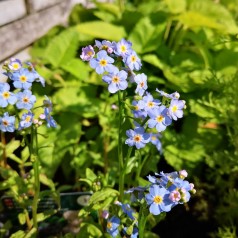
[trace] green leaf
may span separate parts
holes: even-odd
[[[123,27],[121,26],[117,26],[106,22],[100,21],[90,21],[92,22],[88,22],[77,25],[77,27],[76,28],[79,33],[81,33],[92,36],[95,38],[107,39],[108,40],[113,40],[117,41],[126,36],[126,33]]]
[[[95,204],[101,202],[105,202],[103,201],[109,197],[115,197],[119,195],[119,192],[117,190],[110,188],[104,188],[101,190],[96,192],[92,195],[90,199],[89,204]]]
[[[163,33],[165,29],[166,24],[158,21],[156,22],[154,19],[155,16],[151,17],[145,17],[139,20],[138,22],[134,28],[131,32],[128,39],[133,43],[133,47],[137,53],[141,54],[144,53],[156,50],[160,45],[162,41],[163,37]]]
[[[65,63],[66,64],[61,65],[61,69],[62,68],[66,71],[70,73],[77,78],[86,81],[88,79],[89,75],[89,73],[90,69],[88,65],[82,62],[82,60],[75,58],[74,58]]]
[[[170,12],[174,14],[180,13],[185,11],[186,9],[186,0],[165,0],[165,1],[168,6]]]
[[[15,139],[11,140],[8,144],[7,142],[6,149],[6,155],[8,156],[12,154],[13,154],[14,151],[19,148],[21,143],[20,142],[19,140],[13,140]]]
[[[95,238],[97,237],[98,238],[102,237],[103,234],[101,230],[100,229],[98,224],[82,222],[80,225],[80,237]]]
[[[45,55],[45,59],[55,67],[66,64],[69,61],[73,59],[76,54],[78,46],[78,36],[77,32],[71,29],[64,31],[60,34],[53,38],[49,43],[44,53]]]
[[[92,180],[90,181],[95,181],[93,180],[97,179],[97,177],[95,173],[89,168],[86,168],[86,178]]]
[[[23,213],[19,213],[18,215],[18,219],[20,224],[23,225],[26,223],[26,215]]]
[[[127,174],[131,173],[131,170],[136,167],[138,167],[138,163],[135,161],[137,161],[137,157],[135,156],[131,157],[130,157],[125,170],[125,174]]]

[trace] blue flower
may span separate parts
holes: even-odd
[[[160,140],[159,141],[159,137],[161,137],[161,135],[159,134],[150,133],[150,140],[153,145],[155,145],[158,151],[162,152],[162,144]]]
[[[109,92],[111,93],[115,93],[120,90],[125,90],[128,86],[128,84],[126,80],[127,76],[127,72],[126,72],[123,70],[120,71],[116,68],[113,73],[111,73],[107,75],[103,76],[103,81],[109,84],[108,89]]]
[[[156,127],[156,130],[159,132],[164,131],[168,125],[169,126],[172,122],[172,120],[168,115],[168,109],[163,105],[158,108],[156,108],[152,111],[149,111],[148,113],[150,117],[150,119],[148,121],[148,126],[149,128],[153,128]]]
[[[130,231],[131,234],[127,234],[129,233],[128,231],[128,227],[123,228],[123,230],[125,234],[126,235],[128,235],[126,237],[129,235],[130,235],[130,238],[137,238],[139,234],[139,231],[137,227],[135,226],[134,225],[132,232],[132,234]]]
[[[161,187],[158,185],[152,185],[149,190],[149,192],[145,197],[147,203],[150,207],[149,208],[150,213],[151,213],[154,215],[158,215],[162,212],[167,212],[171,210],[172,203],[171,202],[169,199],[169,192],[165,188]]]
[[[32,85],[33,80],[34,82],[35,77],[33,73],[29,72],[29,70],[25,68],[21,68],[20,70],[16,71],[9,75],[10,79],[14,81],[13,84],[15,88],[24,89],[29,89]]]
[[[134,77],[134,81],[137,83],[137,87],[135,91],[137,93],[141,96],[142,96],[148,87],[147,86],[147,76],[143,73],[141,74],[139,74]]]
[[[37,71],[34,69],[33,65],[29,62],[25,63],[29,66],[28,69],[30,73],[31,71],[32,76],[36,82],[40,82],[43,87],[45,87],[45,81],[43,77],[39,75]]]
[[[45,114],[50,114],[48,113],[52,112],[53,108],[53,105],[50,99],[45,95],[45,98],[47,99],[43,100],[43,104],[45,108],[44,107]]]
[[[145,147],[146,143],[148,143],[150,140],[150,136],[149,134],[144,132],[144,128],[142,127],[137,127],[133,130],[131,129],[126,131],[126,135],[129,137],[125,142],[125,144],[128,144],[130,146],[136,146],[137,150],[138,149]]]
[[[84,61],[89,61],[94,57],[95,53],[93,48],[90,44],[89,46],[87,46],[83,48],[82,49],[82,55],[81,53],[80,58]]]
[[[106,70],[106,72],[113,73],[116,67],[113,65],[111,64],[114,63],[114,59],[108,56],[106,51],[104,50],[102,50],[97,53],[97,58],[92,58],[90,61],[90,66],[95,69],[98,74],[103,74]]]
[[[129,70],[138,70],[136,71],[140,70],[141,66],[142,66],[141,61],[137,55],[135,51],[132,51],[125,59],[124,61],[126,65],[131,69]]]
[[[47,124],[47,127],[51,128],[50,127],[56,128],[57,126],[57,124],[53,117],[50,115],[50,111],[48,107],[46,107],[45,109],[44,107],[44,112],[43,117],[45,117],[41,119],[45,119]]]
[[[21,118],[21,120],[19,124],[19,130],[21,130],[25,128],[27,128],[31,126],[33,121],[33,116],[34,116],[32,112],[30,111],[28,112],[23,114]]]
[[[156,99],[154,99],[152,95],[150,93],[146,92],[146,96],[143,96],[143,99],[138,102],[140,103],[138,103],[140,108],[143,108],[146,112],[153,111],[153,109],[158,108],[161,103],[160,100]]]
[[[112,237],[116,237],[117,236],[119,232],[118,227],[120,224],[120,219],[118,217],[114,216],[108,220],[107,223],[107,231]]]
[[[9,93],[10,87],[8,83],[0,83],[0,107],[6,108],[8,104],[14,105],[12,104],[16,103],[17,99],[17,98],[14,93],[10,92]]]
[[[157,89],[156,90],[160,95],[161,96],[171,99],[179,99],[180,95],[178,92],[175,92],[171,94],[169,94],[161,90]]]
[[[183,116],[183,110],[182,110],[185,106],[185,102],[182,100],[172,99],[170,103],[169,110],[168,108],[169,114],[174,120],[177,120],[177,118],[182,118]]]
[[[133,214],[136,212],[131,208],[129,204],[121,204],[121,207],[124,213],[132,220],[136,219],[135,218]]]
[[[32,93],[30,90],[25,90],[22,92],[18,92],[16,96],[17,96],[18,100],[16,104],[17,108],[20,109],[25,109],[29,110],[33,107],[35,102],[36,102],[36,98]]]
[[[15,116],[9,116],[8,112],[5,112],[3,116],[4,117],[0,117],[0,130],[3,132],[14,132],[15,128]]]
[[[132,103],[133,107],[134,105],[134,110],[132,110],[132,112],[135,118],[140,118],[145,119],[147,115],[147,112],[144,111],[141,107],[141,106],[138,101],[133,100]]]
[[[109,41],[105,40],[104,40],[101,42],[97,40],[95,40],[95,44],[98,49],[101,50],[106,50],[107,52],[111,54],[111,52],[112,54],[114,50],[113,49],[113,44],[115,44]]]
[[[20,60],[19,59],[11,58],[9,64],[8,65],[9,69],[15,71],[19,70],[22,66],[22,64]]]
[[[117,43],[114,43],[114,52],[116,55],[124,57],[130,54],[132,50],[131,48],[132,44],[130,41],[125,41],[127,40],[123,39]]]

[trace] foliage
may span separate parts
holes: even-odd
[[[125,38],[133,43],[133,47],[142,60],[143,72],[147,75],[150,89],[159,88],[169,93],[178,90],[187,103],[185,117],[162,136],[163,156],[159,155],[156,150],[144,149],[140,157],[149,156],[141,171],[139,180],[145,182],[144,178],[153,168],[166,169],[171,166],[176,170],[187,169],[194,179],[198,191],[195,203],[195,213],[204,214],[201,218],[207,222],[211,220],[215,222],[217,232],[219,226],[227,229],[219,228],[218,236],[224,232],[233,234],[233,226],[237,227],[237,169],[238,133],[237,110],[238,106],[237,87],[238,46],[237,37],[237,0],[222,1],[188,0],[140,1],[130,0],[124,6],[110,3],[96,3],[96,8],[86,10],[80,5],[75,6],[69,18],[69,25],[65,27],[57,26],[33,45],[32,52],[35,68],[46,80],[47,85],[45,89],[35,88],[39,95],[49,94],[55,104],[55,118],[59,125],[59,130],[46,131],[42,129],[42,134],[47,134],[47,141],[39,136],[39,146],[49,148],[39,151],[43,173],[60,185],[62,181],[57,181],[59,174],[63,174],[64,179],[63,183],[71,185],[72,189],[81,190],[92,189],[96,181],[100,181],[105,187],[109,184],[113,187],[119,174],[116,160],[117,148],[117,113],[110,107],[117,103],[117,97],[109,95],[100,77],[86,64],[79,59],[82,47],[94,43],[94,39],[116,41]],[[10,179],[4,189],[17,182],[13,171],[7,176],[7,171],[1,169],[1,177]],[[12,141],[12,147],[9,151],[11,159],[19,160],[12,154],[19,146],[19,141]],[[128,172],[135,176],[141,162],[135,161]],[[90,176],[87,168],[91,168],[96,176]],[[138,186],[129,180],[128,185]],[[90,231],[99,232],[95,226]],[[125,123],[130,127],[130,123],[128,119]],[[84,222],[84,232],[88,229]],[[22,151],[23,159],[26,152]],[[165,168],[159,167],[165,163]]]

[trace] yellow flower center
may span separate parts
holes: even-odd
[[[156,140],[157,139],[156,136],[152,136],[151,139],[152,140]]]
[[[143,87],[144,86],[144,82],[141,82],[140,85],[140,87]]]
[[[141,135],[138,135],[138,134],[134,136],[133,140],[136,142],[140,142],[141,140]]]
[[[178,107],[176,105],[172,107],[172,112],[176,112],[178,109]]]
[[[125,45],[123,45],[119,48],[122,50],[120,51],[124,53],[128,50],[127,49]]]
[[[104,67],[107,65],[107,61],[105,59],[101,59],[103,60],[100,60],[99,64]]]
[[[8,92],[3,92],[2,94],[3,98],[8,99],[10,95],[10,93]]]
[[[12,66],[15,70],[19,69],[20,67],[21,66],[17,63],[13,63]]]
[[[25,119],[25,122],[30,122],[31,120],[31,116],[27,116]]]
[[[27,81],[27,77],[23,75],[20,76],[20,80],[23,84],[24,83]]]
[[[136,57],[135,56],[131,56],[131,60],[132,62],[136,62]]]
[[[88,51],[87,54],[88,56],[92,56],[93,54],[93,52],[92,51]]]
[[[156,195],[153,200],[154,202],[158,204],[162,203],[163,200],[161,196]]]
[[[29,102],[29,98],[28,97],[25,97],[21,100],[25,103],[28,103]]]
[[[119,77],[115,76],[114,76],[112,80],[113,83],[119,83],[120,81]]]
[[[112,223],[111,222],[107,222],[107,228],[110,229],[112,228]]]
[[[164,118],[162,115],[159,115],[156,119],[157,122],[162,122]]]
[[[134,107],[136,111],[140,109],[139,108],[137,105],[135,106]]]
[[[154,103],[153,102],[149,102],[148,101],[147,106],[151,108],[154,107]]]
[[[9,123],[7,122],[9,121],[3,120],[3,124],[4,126],[8,126]]]

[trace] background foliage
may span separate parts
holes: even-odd
[[[40,155],[43,173],[55,182],[58,189],[87,190],[91,174],[87,168],[91,168],[101,182],[113,186],[118,175],[116,160],[117,141],[116,136],[117,111],[110,108],[118,99],[108,94],[106,86],[95,72],[79,58],[81,48],[89,44],[93,45],[95,39],[117,41],[123,38],[131,41],[135,50],[142,60],[143,72],[148,75],[148,80],[151,90],[158,88],[169,93],[176,91],[188,102],[184,118],[164,133],[162,140],[163,148],[162,157],[155,151],[148,151],[150,158],[141,171],[141,181],[154,167],[165,171],[171,168],[177,170],[186,169],[196,185],[197,193],[190,208],[184,213],[195,217],[196,222],[203,224],[204,234],[208,237],[236,237],[236,230],[238,226],[238,193],[237,189],[238,179],[238,97],[237,93],[238,87],[238,49],[237,0],[216,1],[206,0],[147,0],[142,1],[130,0],[123,7],[119,4],[99,3],[95,2],[96,8],[86,10],[80,5],[75,6],[69,18],[68,27],[57,26],[35,43],[31,53],[36,69],[46,80],[46,92],[39,88],[34,89],[39,95],[50,94],[55,104],[55,118],[59,125],[58,130],[42,131],[42,134],[47,134],[47,140],[41,136],[40,146],[47,146],[47,150],[40,150]],[[138,164],[127,171],[136,174]],[[21,145],[15,141],[13,152]],[[177,216],[171,213],[170,223]],[[86,183],[78,180],[87,177]],[[133,181],[129,181],[128,186],[133,185]]]

